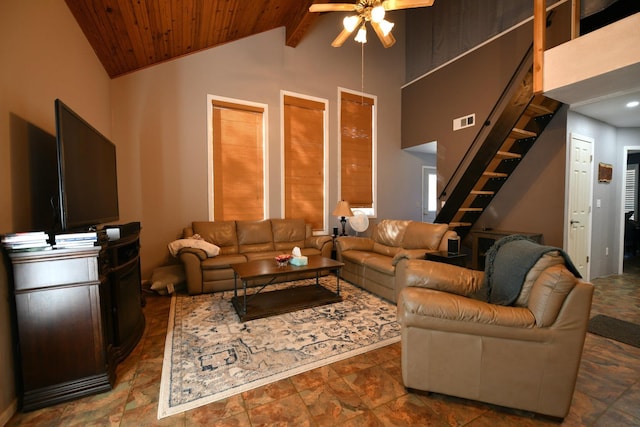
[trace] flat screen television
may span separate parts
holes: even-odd
[[[60,227],[62,231],[85,231],[104,223],[119,220],[116,156],[116,148],[114,144],[57,98],[55,101],[58,172]]]

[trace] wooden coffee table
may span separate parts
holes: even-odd
[[[303,266],[288,265],[280,267],[274,259],[256,260],[238,264],[230,265],[234,271],[234,295],[232,299],[232,303],[239,317],[242,322],[254,319],[270,316],[341,301],[339,273],[344,264],[331,259],[317,255],[308,257],[308,264]],[[316,280],[315,285],[298,286],[286,289],[263,292],[266,287],[276,282],[277,279],[289,274],[302,272],[315,272]],[[320,285],[319,280],[320,272],[329,270],[336,273],[336,293]],[[247,296],[247,285],[250,280],[268,279],[267,283],[257,286],[257,292]],[[243,296],[238,295],[238,281],[242,282]]]

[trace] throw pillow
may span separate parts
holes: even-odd
[[[175,292],[176,290],[183,289],[186,282],[186,279],[183,267],[180,263],[175,265],[164,266],[154,269],[151,280],[151,289],[161,295],[166,295]]]

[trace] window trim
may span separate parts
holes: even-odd
[[[369,93],[353,90],[342,87],[337,87],[337,120],[338,124],[337,131],[338,148],[337,153],[337,166],[338,184],[337,188],[338,192],[338,201],[342,199],[341,191],[342,187],[342,161],[341,157],[342,147],[342,134],[341,111],[341,106],[342,92],[348,93],[354,95],[361,95],[373,99],[372,120],[372,200],[372,208],[357,208],[357,210],[364,212],[370,218],[376,218],[378,210],[377,207],[377,133],[377,107],[378,101],[377,96]]]
[[[262,126],[262,135],[263,139],[262,143],[263,151],[263,176],[264,192],[263,197],[264,203],[263,210],[265,219],[270,217],[269,206],[269,152],[267,143],[268,139],[268,104],[259,103],[243,100],[207,94],[207,161],[208,165],[207,176],[207,199],[208,221],[214,221],[214,190],[213,179],[214,175],[213,152],[213,105],[216,100],[222,103],[230,103],[263,109]]]
[[[313,235],[325,235],[329,233],[329,211],[330,207],[328,203],[329,185],[329,110],[329,103],[327,99],[312,96],[290,91],[280,90],[280,142],[281,176],[281,208],[282,216],[284,216],[285,208],[285,157],[285,128],[284,118],[285,96],[289,96],[312,101],[324,104],[323,121],[323,229],[319,230],[313,231]]]

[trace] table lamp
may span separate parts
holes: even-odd
[[[340,221],[342,226],[342,232],[339,236],[347,236],[345,229],[346,221],[346,217],[350,217],[353,216],[353,212],[352,212],[348,201],[341,200],[338,203],[332,214],[334,216],[340,217]]]

